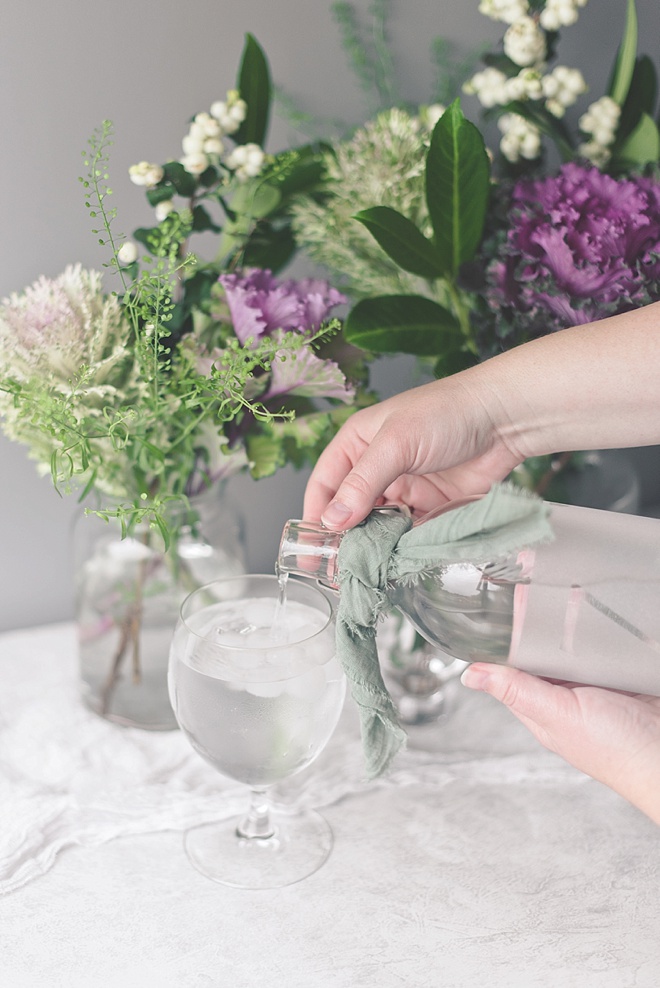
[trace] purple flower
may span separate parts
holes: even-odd
[[[256,341],[264,336],[269,336],[278,330],[283,330],[310,333],[318,329],[335,307],[347,301],[346,297],[323,280],[311,279],[278,281],[269,270],[254,269],[246,275],[234,274],[222,275],[219,279],[224,288],[235,334],[243,345],[250,337]]]
[[[235,334],[243,346],[250,338],[255,344],[265,336],[277,338],[284,332],[296,332],[308,336],[317,330],[329,319],[332,309],[347,301],[346,297],[323,280],[311,279],[278,281],[269,270],[255,269],[245,274],[223,274],[219,279],[224,288]],[[334,361],[318,357],[308,345],[298,351],[278,353],[272,363],[268,384],[260,399],[263,403],[276,402],[288,396],[337,399],[348,403],[353,399],[355,391],[347,382],[342,370]],[[209,366],[219,356],[216,352],[209,357]]]
[[[299,351],[276,357],[272,364],[270,385],[262,400],[267,401],[273,398],[286,395],[302,397],[314,397],[335,398],[347,403],[353,399],[355,391],[347,383],[343,373],[337,364],[331,360],[323,360],[314,354],[308,346]]]
[[[494,319],[513,330],[514,342],[576,324],[582,324],[647,303],[660,296],[660,182],[638,176],[616,179],[592,167],[567,163],[555,177],[517,183],[512,192],[506,237],[496,236],[485,243],[481,257],[486,264],[486,288],[483,294]]]

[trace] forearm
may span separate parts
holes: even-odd
[[[660,442],[660,302],[595,323],[558,332],[507,352],[465,373],[462,380],[469,390],[475,387],[502,439],[523,458],[563,450],[649,445]]]

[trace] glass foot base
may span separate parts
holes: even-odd
[[[333,846],[333,835],[329,823],[317,812],[312,810],[289,815],[270,811],[275,834],[265,838],[247,838],[238,836],[237,829],[245,820],[244,814],[215,824],[205,825],[188,831],[184,839],[184,847],[190,861],[201,874],[221,884],[236,888],[257,890],[283,887],[300,881],[317,871],[327,859]]]

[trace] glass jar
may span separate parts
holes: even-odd
[[[181,603],[189,592],[215,579],[240,575],[245,572],[245,552],[242,528],[235,509],[226,496],[225,486],[215,486],[190,500],[190,507],[174,501],[169,522],[177,534],[166,552],[160,531],[144,525],[121,540],[119,525],[88,514],[78,519],[74,533],[76,616],[83,701],[98,714],[121,725],[162,731],[177,727],[167,691],[167,668],[169,647]]]

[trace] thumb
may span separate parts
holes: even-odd
[[[573,719],[575,699],[571,691],[511,667],[485,663],[474,663],[466,668],[461,677],[463,685],[489,694],[502,703],[538,737],[542,733],[547,737],[555,733],[561,722],[566,723]]]

